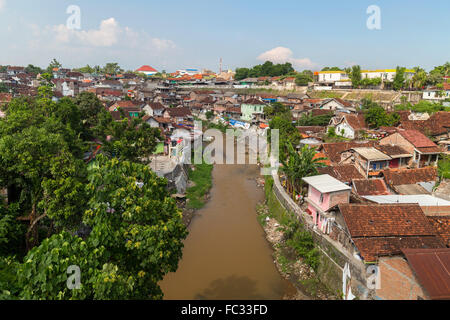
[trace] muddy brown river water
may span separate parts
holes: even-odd
[[[294,290],[290,283],[282,278],[278,272],[273,262],[272,249],[266,239],[264,232],[257,219],[256,210],[256,205],[264,199],[264,191],[256,186],[255,178],[259,176],[259,167],[255,165],[215,165],[213,172],[213,187],[211,191],[211,198],[204,208],[197,212],[189,227],[189,235],[185,241],[182,259],[179,264],[177,272],[168,274],[160,284],[167,300],[187,299],[234,299],[241,300],[264,299],[281,299],[286,293],[290,293]]]

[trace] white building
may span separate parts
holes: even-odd
[[[178,74],[184,76],[182,75],[187,75],[192,76],[197,74],[201,74],[201,71],[197,69],[193,68],[189,68],[187,69],[177,70],[177,72]]]
[[[150,76],[155,74],[159,72],[158,71],[152,67],[147,65],[145,65],[136,70],[136,72],[146,74],[144,75]]]
[[[391,82],[393,81],[396,75],[396,69],[381,69],[377,70],[362,70],[361,73],[361,78],[364,79],[374,79],[379,78],[383,80],[381,81],[386,81]],[[404,74],[405,78],[406,79],[410,79],[414,76],[415,72],[414,70],[407,69]]]
[[[318,82],[325,83],[334,84],[335,82],[348,81],[349,81],[349,78],[345,71],[321,71],[319,72],[318,73]]]

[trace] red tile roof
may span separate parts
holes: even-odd
[[[358,249],[363,259],[367,262],[375,262],[379,256],[383,256],[396,255],[401,253],[401,249],[408,248],[440,248],[445,247],[443,243],[418,204],[391,204],[387,205],[347,204],[339,204],[339,209],[342,214],[353,242]]]
[[[346,142],[328,143],[322,144],[319,150],[323,150],[323,151],[330,160],[335,163],[339,163],[341,160],[341,153],[345,151],[353,148],[364,147],[373,147],[378,143],[374,141],[365,141],[363,142]]]
[[[355,131],[360,130],[367,129],[367,124],[366,126],[364,115],[362,114],[347,114],[349,115],[344,115],[343,117],[347,122]]]
[[[445,244],[449,247],[450,247],[450,216],[428,216],[428,219],[433,226],[436,230],[438,234],[442,239]]]
[[[353,180],[353,185],[355,192],[356,193],[361,196],[378,195],[389,195],[390,193],[383,179],[360,179],[356,180]]]
[[[411,237],[378,237],[352,239],[355,245],[358,249],[363,259],[367,262],[376,262],[379,257],[385,256],[402,255],[402,249],[409,248],[419,249],[424,248],[443,248],[443,244],[441,240],[435,236],[415,236]]]
[[[427,218],[418,204],[390,204],[386,205],[362,204],[340,204],[339,208],[345,220],[347,226],[352,237],[389,237],[412,236],[436,236],[436,232],[429,222]]]
[[[319,175],[320,174],[327,174],[333,177],[342,182],[347,183],[351,183],[353,179],[363,179],[364,177],[356,168],[354,165],[350,164],[343,164],[345,165],[340,165],[321,168],[318,168]]]
[[[423,134],[420,132],[416,130],[400,130],[399,133],[401,135],[412,144],[417,148],[430,147],[434,147],[437,145],[433,142]]]
[[[150,66],[146,65],[145,65],[136,70],[138,72],[156,72],[158,71]]]
[[[438,177],[437,173],[437,169],[433,167],[427,167],[423,168],[416,169],[394,170],[383,170],[382,173],[387,184],[393,186],[401,185],[414,184],[421,182],[428,182],[437,181]]]

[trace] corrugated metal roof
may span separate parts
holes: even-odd
[[[421,285],[425,288],[431,299],[441,300],[442,299],[450,299],[450,248],[444,248],[442,249],[403,249],[402,251],[405,255],[411,267],[415,273]]]
[[[325,174],[326,175],[320,175],[309,177],[308,177],[301,179],[322,193],[336,192],[337,191],[351,190],[351,187],[350,187],[329,175]]]
[[[445,200],[431,195],[424,195],[389,195],[367,196],[362,197],[366,199],[380,204],[393,204],[397,203],[404,204],[412,204],[416,203],[422,206],[450,206],[450,201]]]
[[[389,160],[392,158],[391,157],[376,149],[372,147],[368,148],[354,148],[352,149],[366,159],[372,161],[378,161]]]

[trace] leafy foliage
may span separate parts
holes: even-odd
[[[255,66],[252,68],[236,68],[235,80],[240,80],[251,77],[259,77],[270,76],[272,77],[277,76],[281,76],[290,74],[294,72],[294,70],[291,63],[279,64],[274,64],[268,60],[264,64]]]

